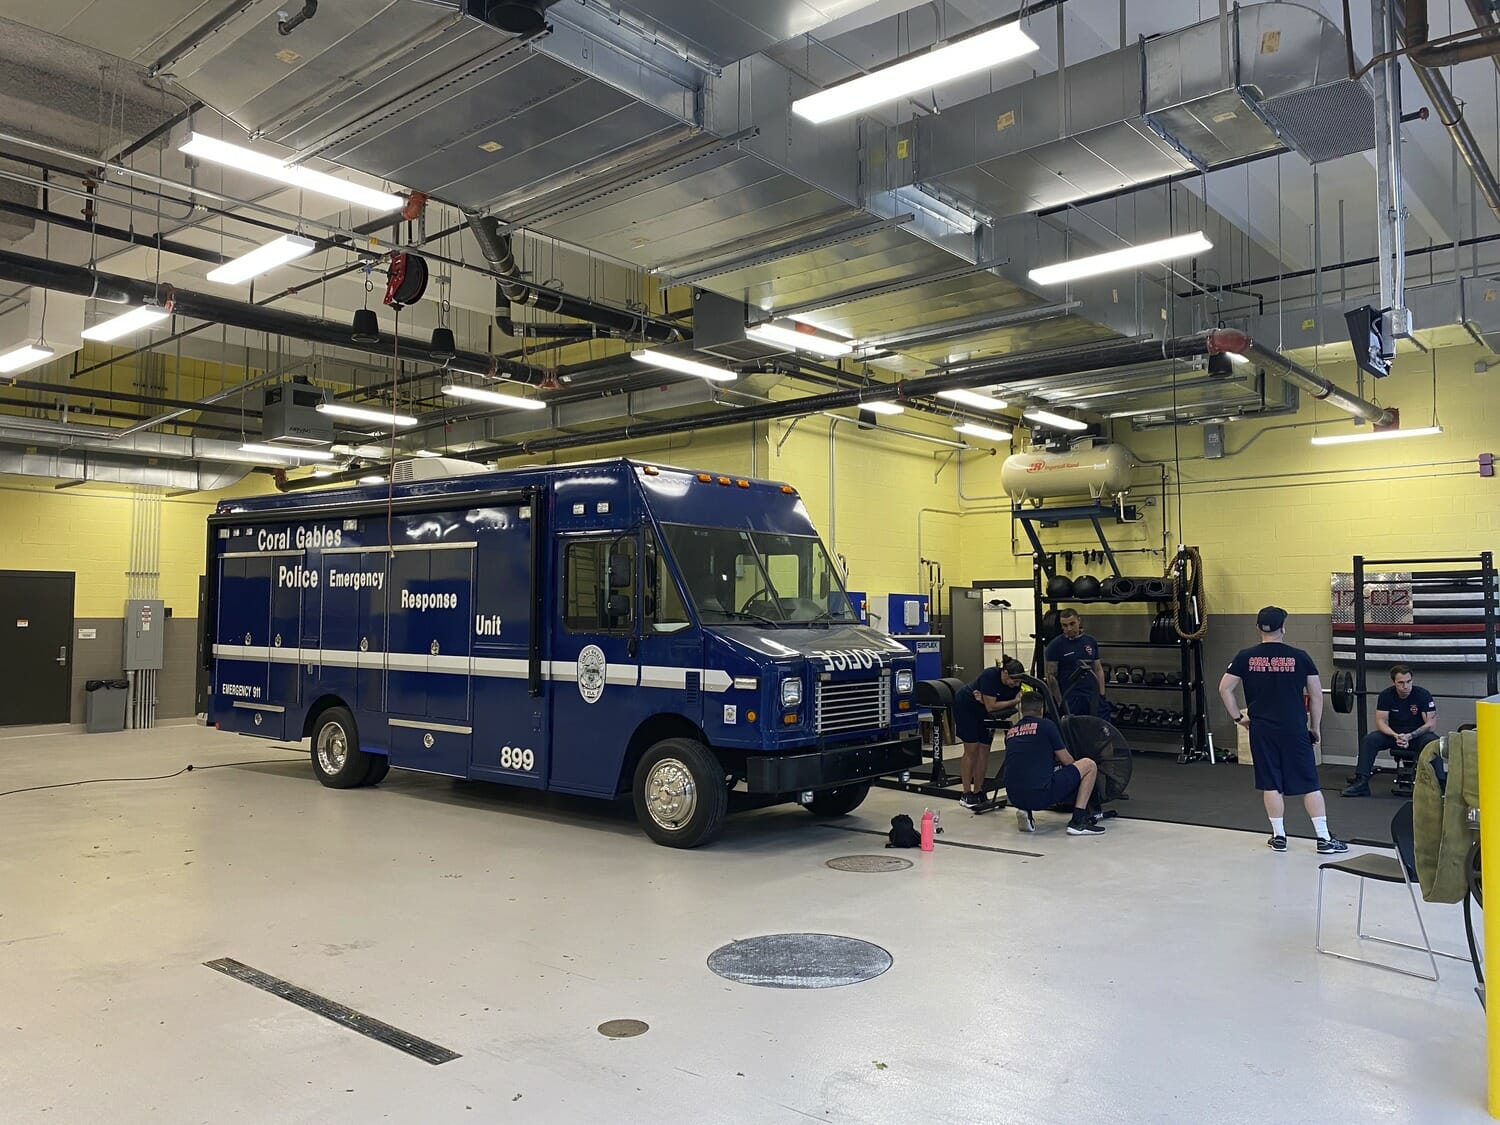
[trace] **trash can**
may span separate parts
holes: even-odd
[[[87,734],[124,731],[129,688],[128,679],[111,680],[88,680],[85,686],[85,717]]]

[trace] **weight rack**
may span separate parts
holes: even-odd
[[[1012,515],[1020,522],[1033,549],[1033,592],[1037,630],[1032,672],[1039,678],[1044,678],[1045,667],[1042,623],[1046,609],[1065,602],[1081,606],[1105,604],[1150,603],[1161,607],[1172,601],[1138,593],[1127,598],[1049,598],[1046,593],[1046,582],[1057,575],[1055,554],[1045,550],[1036,528],[1066,521],[1089,521],[1097,537],[1113,577],[1121,577],[1118,562],[1105,534],[1101,520],[1118,518],[1118,513],[1112,506],[1097,504],[1013,510]],[[1179,640],[1171,642],[1134,641],[1122,642],[1101,642],[1101,648],[1178,650],[1180,685],[1114,685],[1134,691],[1179,693],[1183,722],[1178,762],[1185,764],[1210,758],[1202,640]],[[1123,722],[1119,729],[1154,734],[1176,733],[1170,729]],[[1197,620],[1196,606],[1180,604],[1178,610],[1180,620]],[[1184,592],[1182,603],[1190,600]]]

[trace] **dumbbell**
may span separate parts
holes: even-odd
[[[1115,710],[1115,717],[1118,722],[1129,723],[1135,721],[1135,717],[1138,710],[1138,706],[1131,704],[1127,704],[1121,706]]]

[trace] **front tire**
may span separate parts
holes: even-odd
[[[660,845],[681,848],[693,848],[708,842],[719,832],[728,807],[728,790],[723,767],[703,743],[687,738],[668,738],[651,747],[637,766],[632,786],[634,807],[639,823],[648,836]]]
[[[369,773],[362,784],[366,786],[375,786],[384,781],[390,770],[390,761],[388,755],[380,755],[372,754]]]
[[[333,707],[321,713],[313,730],[311,758],[315,775],[324,786],[339,789],[353,788],[365,784],[370,774],[373,759],[377,757],[359,749],[357,729],[352,715],[345,707]]]
[[[815,792],[811,801],[804,807],[816,817],[825,818],[843,816],[853,811],[861,805],[869,793],[870,782],[863,782]]]

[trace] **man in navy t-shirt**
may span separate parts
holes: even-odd
[[[1111,711],[1105,695],[1105,682],[1098,641],[1083,631],[1081,618],[1075,609],[1065,608],[1058,613],[1058,621],[1063,633],[1047,644],[1044,654],[1048,682],[1058,700],[1064,704],[1069,714],[1093,715],[1108,720]]]
[[[987,776],[988,762],[994,731],[991,720],[1007,720],[1014,716],[1022,688],[1019,677],[1024,674],[1024,666],[1013,658],[1005,657],[999,666],[986,668],[977,679],[956,692],[952,711],[956,736],[965,744],[960,769],[962,792],[960,802],[966,809],[981,805]]]
[[[1058,726],[1043,715],[1043,699],[1036,692],[1021,696],[1018,719],[1006,734],[1003,774],[1008,802],[1018,810],[1018,820],[1022,831],[1034,831],[1030,812],[1072,800],[1074,805],[1068,835],[1100,835],[1105,831],[1094,823],[1088,805],[1095,786],[1097,764],[1089,758],[1075,760],[1068,751]]]
[[[1391,686],[1381,692],[1377,701],[1376,730],[1369,732],[1362,741],[1354,782],[1341,794],[1346,797],[1364,797],[1370,795],[1369,782],[1373,772],[1375,759],[1381,751],[1415,757],[1425,745],[1437,739],[1437,703],[1426,689],[1414,685],[1411,667],[1398,663],[1390,669]]]
[[[1320,737],[1323,697],[1317,666],[1306,652],[1283,643],[1286,611],[1271,605],[1262,609],[1256,619],[1262,642],[1237,653],[1219,684],[1219,693],[1233,721],[1249,731],[1256,787],[1261,790],[1272,833],[1267,845],[1281,853],[1288,847],[1284,827],[1284,795],[1301,796],[1318,838],[1317,851],[1324,854],[1347,851],[1347,845],[1332,836],[1327,827],[1326,806],[1319,785],[1314,747]],[[1248,713],[1236,703],[1235,688],[1243,686]]]

